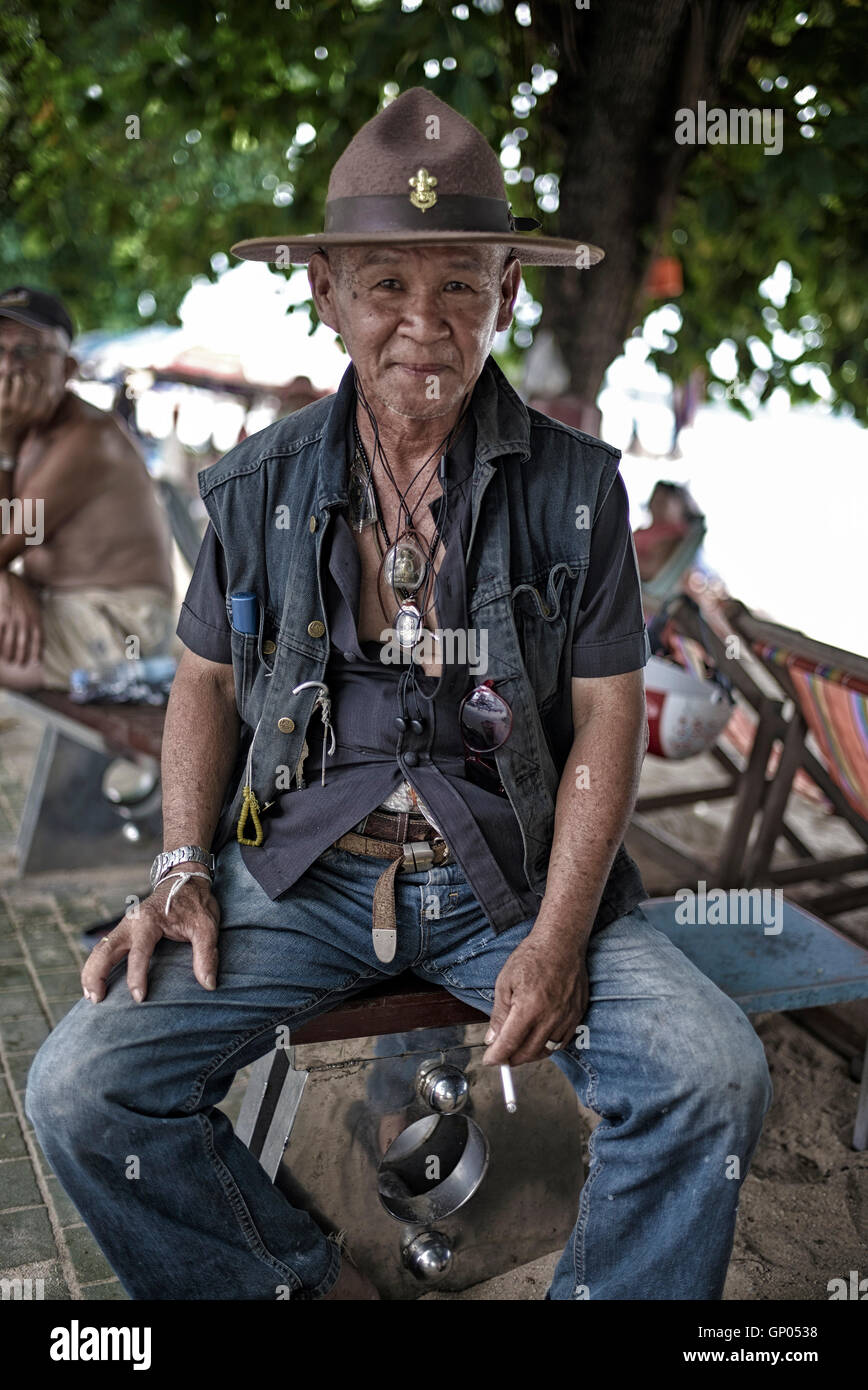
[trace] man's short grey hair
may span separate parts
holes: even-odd
[[[43,326],[39,325],[39,330],[42,335],[50,340],[57,349],[66,355],[70,355],[72,341],[66,331],[60,325],[49,325]]]
[[[60,326],[53,326],[53,333],[55,344],[65,353],[69,355],[72,345],[72,341],[65,329]]]

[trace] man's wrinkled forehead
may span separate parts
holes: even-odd
[[[6,315],[0,315],[0,339],[13,342],[24,342],[45,343],[68,350],[70,339],[60,327],[46,325],[42,326],[23,323]]]
[[[348,248],[355,271],[383,265],[391,265],[397,262],[415,264],[434,263],[441,270],[458,269],[468,271],[485,272],[497,266],[505,253],[503,248],[498,246],[472,247],[428,247],[383,246],[365,249],[354,247]]]

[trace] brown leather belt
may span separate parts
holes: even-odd
[[[347,832],[334,842],[332,847],[392,861],[376,881],[373,898],[372,935],[374,952],[380,961],[388,963],[395,957],[397,942],[397,932],[393,881],[400,870],[413,871],[441,865],[450,859],[450,847],[425,818],[411,813],[378,812],[369,813],[362,824],[366,833]]]

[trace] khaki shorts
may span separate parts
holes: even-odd
[[[177,618],[176,606],[163,590],[155,586],[132,586],[122,589],[91,587],[71,590],[45,589],[41,591],[43,631],[42,663],[46,687],[68,690],[72,669],[97,667],[131,658],[168,654]]]

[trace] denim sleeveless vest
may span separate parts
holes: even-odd
[[[472,401],[478,431],[466,565],[469,628],[487,629],[488,671],[514,712],[511,736],[495,756],[499,774],[521,827],[525,874],[530,888],[542,898],[554,830],[555,799],[573,737],[570,668],[571,641],[588,567],[593,521],[617,473],[620,451],[525,406],[490,356],[475,386]],[[262,833],[268,835],[268,806],[288,794],[307,739],[322,737],[317,688],[292,691],[306,681],[324,681],[329,649],[324,592],[324,544],[334,509],[348,505],[346,482],[352,437],[353,369],[350,363],[335,395],[317,401],[245,440],[198,476],[200,494],[225,553],[228,576],[227,615],[231,626],[230,594],[250,590],[259,595],[263,620],[259,637],[232,630],[231,643],[237,705],[243,722],[240,751],[212,844],[215,853],[237,832],[249,757],[249,782],[262,810]],[[594,922],[595,931],[647,897],[637,866],[620,844]]]

